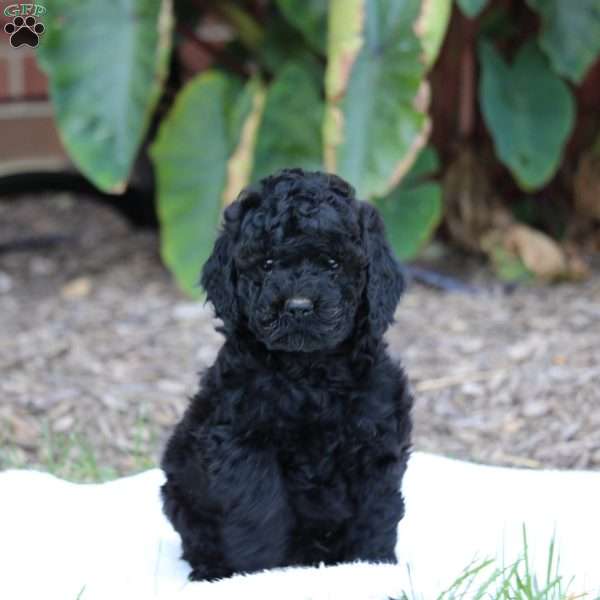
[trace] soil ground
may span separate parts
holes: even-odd
[[[189,300],[179,292],[158,256],[158,238],[154,232],[132,230],[114,211],[82,198],[54,195],[42,198],[20,198],[14,202],[0,202],[0,242],[54,234],[67,237],[53,249],[12,251],[0,254],[0,466],[42,465],[47,469],[62,456],[71,460],[87,458],[111,473],[126,473],[155,463],[169,431],[180,416],[196,386],[197,373],[212,362],[222,340],[215,330],[210,307]],[[547,467],[600,469],[600,268],[594,267],[589,281],[548,286],[521,286],[509,291],[480,265],[463,259],[454,263],[454,272],[480,290],[476,294],[442,292],[414,284],[409,287],[388,336],[391,353],[403,361],[416,393],[414,448],[482,462],[536,468]]]

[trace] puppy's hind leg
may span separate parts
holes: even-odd
[[[162,464],[168,480],[162,489],[165,514],[181,536],[184,558],[192,567],[191,580],[210,580],[229,576],[234,572],[248,572],[280,566],[286,563],[292,520],[284,485],[275,451],[237,440],[228,426],[215,426],[192,436],[187,428],[179,425],[169,443]]]
[[[182,549],[182,558],[188,562],[192,568],[189,578],[193,580],[213,580],[229,576],[234,572],[225,561],[221,539],[223,512],[220,500],[211,492],[210,477],[207,466],[207,440],[201,436],[199,440],[195,430],[184,419],[178,426],[168,443],[161,464],[167,479],[161,490],[163,502],[163,511],[181,537]]]
[[[193,581],[207,580],[211,581],[227,577],[233,574],[232,569],[226,564],[222,551],[220,531],[221,516],[216,512],[214,507],[200,507],[196,506],[192,509],[188,501],[179,491],[175,483],[169,481],[162,487],[163,511],[180,535],[182,544],[182,559],[186,560],[192,568],[188,578]]]

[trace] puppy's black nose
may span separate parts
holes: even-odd
[[[286,300],[285,305],[285,310],[295,316],[299,316],[306,315],[312,312],[314,306],[312,301],[305,297],[293,297]]]

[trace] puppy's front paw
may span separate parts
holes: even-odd
[[[210,567],[203,565],[194,567],[187,577],[191,581],[207,581],[211,582],[230,577],[233,573],[232,571],[223,567],[216,567],[214,566]]]

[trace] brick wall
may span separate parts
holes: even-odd
[[[54,121],[52,107],[48,99],[47,78],[37,65],[34,49],[27,46],[12,47],[9,42],[9,37],[4,30],[4,25],[11,20],[3,15],[3,11],[8,2],[0,1],[0,175],[39,169],[61,169],[70,163],[61,144]]]

